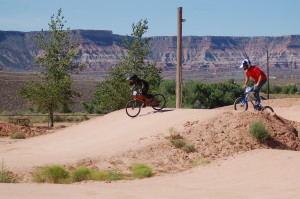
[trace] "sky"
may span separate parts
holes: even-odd
[[[148,19],[148,29],[144,36],[177,36],[177,13],[178,7],[182,7],[183,18],[187,20],[182,25],[182,32],[183,36],[279,36],[295,34],[300,34],[300,0],[191,0],[0,0],[0,30],[5,31],[18,31],[27,32],[34,31],[49,30],[49,25],[52,14],[57,15],[57,11],[61,8],[66,21],[65,26],[73,30],[77,29],[90,30],[111,30],[114,34],[125,35],[130,35],[132,32],[132,25],[144,19]]]

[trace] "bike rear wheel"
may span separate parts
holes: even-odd
[[[274,112],[273,108],[269,106],[264,106],[262,109],[262,111],[270,112]]]
[[[125,107],[127,115],[131,117],[135,117],[140,113],[141,107],[140,103],[136,100],[130,100],[126,105],[126,109]]]
[[[153,94],[153,99],[151,103],[151,105],[153,109],[158,111],[163,109],[165,106],[166,102],[165,97],[161,94],[155,94],[154,96]]]
[[[247,110],[248,108],[248,103],[247,101],[245,102],[243,97],[239,97],[235,100],[234,105],[234,110]]]

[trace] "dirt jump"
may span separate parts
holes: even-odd
[[[232,106],[213,109],[165,109],[156,112],[151,108],[145,107],[137,117],[131,118],[126,115],[125,110],[121,110],[74,125],[52,133],[31,130],[24,130],[29,138],[21,140],[12,140],[5,138],[0,138],[0,158],[10,170],[23,177],[22,183],[12,184],[0,184],[0,199],[70,198],[74,199],[89,198],[159,198],[163,199],[172,198],[239,198],[300,198],[299,172],[300,158],[300,143],[298,135],[300,128],[300,98],[265,100],[265,104],[274,107],[275,113],[267,113],[256,111],[234,111]],[[31,181],[31,174],[35,169],[52,165],[62,165],[68,168],[85,166],[102,170],[107,169],[128,173],[130,165],[135,163],[144,163],[152,168],[154,175],[150,178],[131,180],[124,180],[113,182],[86,181],[72,184],[38,184]],[[268,130],[271,137],[267,142],[262,143],[252,138],[249,132],[249,126],[256,120],[261,120]],[[175,147],[170,142],[170,134],[176,134],[188,143],[194,146],[195,150],[189,153]],[[199,157],[204,157],[210,164],[191,166],[191,161]],[[0,123],[0,135],[4,136],[12,127],[4,123]]]

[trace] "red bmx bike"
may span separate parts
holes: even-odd
[[[126,112],[128,116],[132,117],[136,117],[140,112],[142,107],[149,106],[151,106],[153,109],[158,111],[163,109],[165,106],[166,102],[165,97],[161,94],[153,94],[151,98],[141,95],[141,93],[136,91],[133,91],[133,98],[135,99],[130,100],[126,105]]]

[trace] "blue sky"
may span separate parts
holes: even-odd
[[[300,0],[196,0],[0,0],[0,30],[10,30],[27,32],[32,31],[48,30],[48,24],[52,15],[56,15],[59,8],[62,8],[63,14],[67,22],[66,26],[72,29],[99,30],[111,30],[114,34],[129,35],[132,31],[132,24],[137,22],[142,19],[147,19],[149,28],[145,36],[175,36],[177,33],[177,8],[182,6],[183,12],[183,18],[187,19],[183,24],[183,36],[260,36],[278,36],[294,34],[300,34]]]

